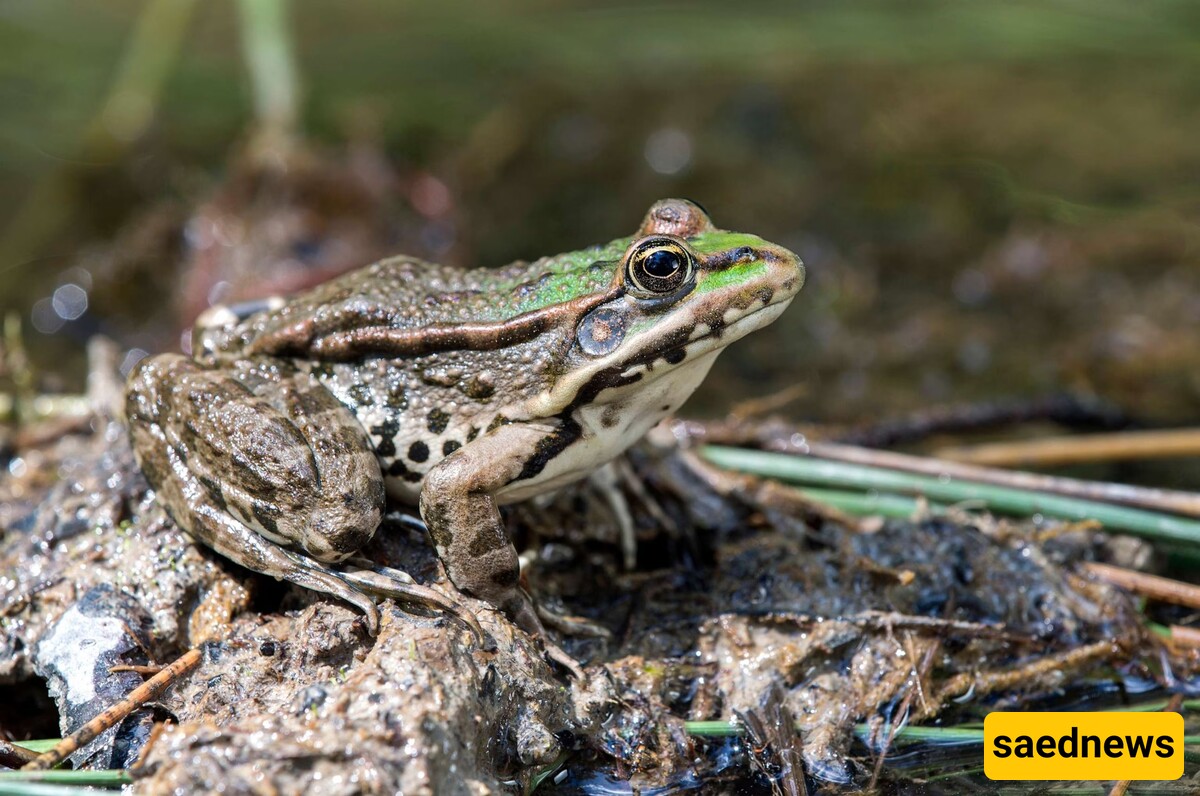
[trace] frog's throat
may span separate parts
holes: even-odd
[[[596,306],[620,298],[625,289],[619,282],[604,292],[585,296],[524,313],[503,321],[462,323],[433,324],[416,329],[399,329],[384,323],[369,323],[354,328],[325,333],[313,318],[307,318],[256,339],[247,347],[248,353],[279,356],[308,356],[328,361],[348,361],[367,355],[376,356],[411,357],[455,350],[491,351],[525,343],[557,326],[570,325]]]

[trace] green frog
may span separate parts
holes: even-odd
[[[523,630],[542,635],[542,623],[519,579],[519,559],[497,508],[580,480],[620,454],[690,396],[725,346],[776,319],[802,286],[805,270],[794,253],[755,236],[718,230],[698,205],[671,198],[653,205],[635,235],[594,247],[499,268],[459,269],[401,257],[388,258],[285,300],[237,309],[213,308],[194,329],[192,357],[167,354],[145,359],[129,377],[126,412],[138,462],[168,512],[191,537],[251,570],[337,596],[361,608],[373,630],[378,619],[373,595],[387,595],[456,610],[458,604],[396,570],[373,566],[355,555],[378,529],[387,499],[418,506],[439,558],[454,586],[501,609]]]

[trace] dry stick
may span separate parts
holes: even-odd
[[[27,764],[38,757],[36,753],[23,747],[8,741],[0,740],[0,765],[13,768]]]
[[[108,729],[114,726],[139,707],[158,696],[178,678],[198,664],[202,655],[200,648],[193,648],[132,691],[122,700],[103,711],[85,725],[35,760],[23,766],[22,770],[47,770],[57,765],[73,752],[89,743]]]
[[[1101,641],[1072,649],[1065,652],[1040,658],[1028,665],[1014,669],[993,670],[975,673],[965,672],[954,675],[944,682],[935,699],[940,703],[968,693],[976,697],[1000,690],[1005,690],[1035,682],[1038,678],[1061,669],[1072,669],[1097,659],[1115,654],[1116,645],[1111,641]]]
[[[1200,518],[1200,494],[1171,490],[1148,488],[1108,482],[1094,482],[1064,477],[1012,471],[826,442],[809,442],[786,450],[791,453],[805,453],[817,458],[885,468],[936,477],[945,477],[1025,490],[1041,491],[1072,497],[1169,512]]]
[[[1053,437],[940,448],[935,452],[936,456],[966,463],[1004,467],[1050,466],[1093,462],[1200,456],[1200,428],[1118,432],[1099,434]]]
[[[1200,586],[1102,563],[1091,562],[1083,564],[1084,569],[1104,580],[1137,594],[1168,603],[1200,609]]]
[[[1200,649],[1200,629],[1173,624],[1168,626],[1170,642],[1178,647],[1184,647],[1192,649]]]

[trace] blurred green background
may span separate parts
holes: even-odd
[[[18,310],[47,387],[79,385],[81,341],[99,331],[146,350],[178,347],[179,331],[207,302],[280,284],[255,272],[321,275],[392,250],[466,264],[501,264],[629,235],[653,199],[680,194],[703,203],[719,226],[753,232],[794,248],[809,266],[809,284],[780,322],[729,350],[691,409],[716,414],[742,399],[804,384],[804,393],[782,411],[799,420],[854,423],[948,402],[1042,395],[1059,389],[1094,393],[1151,422],[1191,423],[1200,397],[1195,336],[1200,314],[1200,6],[1184,1],[691,3],[585,2],[235,2],[38,0],[0,5],[0,309]],[[293,49],[295,81],[285,70]]]

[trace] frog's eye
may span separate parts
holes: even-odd
[[[664,237],[653,237],[639,243],[629,256],[627,266],[627,279],[635,292],[650,295],[661,295],[673,292],[693,277],[694,261],[687,248],[675,239]]]

